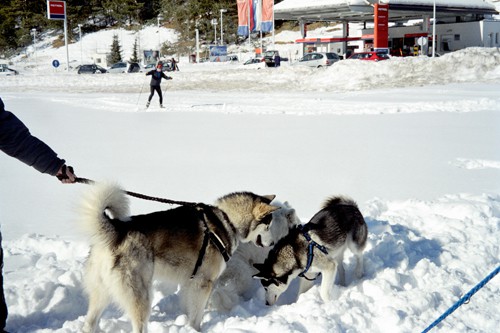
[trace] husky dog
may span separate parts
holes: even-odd
[[[134,333],[146,333],[151,308],[153,279],[157,278],[181,285],[181,305],[188,316],[189,322],[194,329],[199,331],[204,309],[215,282],[226,267],[226,262],[235,251],[240,241],[247,242],[253,237],[250,231],[254,229],[275,210],[280,209],[269,204],[275,196],[259,196],[249,192],[241,192],[229,194],[217,200],[215,206],[203,204],[187,205],[168,210],[142,215],[130,216],[128,199],[122,189],[113,185],[97,185],[89,194],[82,204],[83,225],[91,236],[91,247],[84,276],[84,285],[89,297],[89,305],[83,332],[96,332],[99,319],[106,306],[112,301],[118,304],[130,318]]]
[[[345,285],[345,272],[342,263],[345,249],[349,248],[356,256],[356,275],[359,279],[363,274],[363,262],[362,253],[365,247],[367,238],[367,227],[363,217],[354,201],[348,198],[339,196],[327,200],[322,209],[312,217],[309,223],[291,230],[289,234],[277,243],[263,264],[254,265],[260,272],[253,277],[259,278],[266,291],[266,305],[273,305],[281,294],[286,290],[293,279],[298,276],[306,278],[301,280],[299,294],[312,286],[311,280],[305,274],[309,272],[322,274],[322,280],[320,294],[323,300],[327,301],[332,299],[332,290],[338,268],[340,285]]]
[[[282,203],[274,200],[270,203],[281,208],[272,213],[272,219],[270,224],[261,223],[255,229],[250,231],[250,238],[256,242],[241,243],[227,264],[227,268],[216,282],[214,289],[209,301],[209,307],[215,310],[228,312],[242,300],[247,300],[253,297],[260,284],[252,276],[257,272],[252,264],[264,261],[272,247],[279,240],[288,234],[289,230],[301,223],[294,209],[286,202]]]

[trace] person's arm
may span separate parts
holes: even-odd
[[[171,80],[174,78],[167,76],[163,71],[162,73],[162,77],[167,80]]]
[[[27,127],[12,113],[4,110],[3,103],[0,98],[0,149],[8,155],[13,157],[43,173],[58,177],[63,182],[75,182],[75,177],[72,171],[65,167],[65,160],[59,158],[55,152],[46,144],[37,138],[31,135]]]
[[[151,75],[152,75],[155,70],[151,70],[149,71],[145,74],[146,76]]]

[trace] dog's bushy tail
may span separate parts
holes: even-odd
[[[333,196],[326,200],[322,208],[325,209],[331,208],[340,205],[345,205],[350,206],[357,207],[357,203],[352,199],[348,197],[344,196]]]
[[[349,197],[343,196],[335,196],[326,200],[322,208],[333,211],[340,215],[338,217],[342,216],[342,221],[348,221],[353,242],[357,249],[356,250],[361,252],[364,248],[366,244],[368,233],[367,225],[355,201]]]
[[[130,216],[129,211],[129,200],[122,188],[115,184],[107,183],[103,183],[91,187],[84,197],[80,208],[80,212],[82,217],[81,224],[82,229],[92,238],[92,243],[108,243],[113,242],[117,235],[117,232],[113,224],[111,223],[112,219],[125,220]]]

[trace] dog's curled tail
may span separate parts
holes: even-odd
[[[85,194],[80,209],[80,214],[82,218],[81,225],[82,229],[91,237],[93,243],[108,243],[113,241],[117,234],[116,230],[113,224],[111,223],[112,219],[125,220],[130,216],[129,209],[129,200],[122,188],[115,184],[109,183],[102,183],[94,186]]]
[[[335,196],[331,197],[325,201],[322,208],[325,209],[331,208],[340,205],[350,206],[357,207],[357,203],[352,199],[346,196],[344,196],[338,195],[340,196]]]

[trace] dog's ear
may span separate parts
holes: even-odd
[[[298,218],[296,215],[296,213],[295,209],[291,208],[286,213],[286,217],[289,227],[292,227],[298,224],[299,219]]]
[[[258,203],[254,208],[253,210],[253,214],[256,219],[256,220],[260,220],[264,218],[266,215],[270,214],[274,211],[280,209],[280,207],[275,206],[263,203]]]
[[[274,200],[276,196],[277,195],[272,194],[274,195],[264,195],[262,196],[270,201]]]
[[[265,264],[261,263],[256,263],[252,265],[259,271],[258,273],[253,275],[253,278],[258,279],[265,279],[269,278],[265,272]]]

